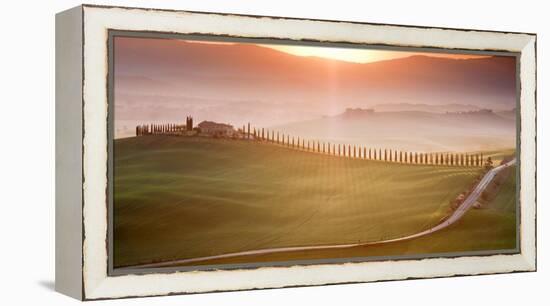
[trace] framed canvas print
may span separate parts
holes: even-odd
[[[268,17],[83,5],[56,15],[56,287],[59,292],[84,300],[270,288],[531,271],[536,271],[536,34]]]

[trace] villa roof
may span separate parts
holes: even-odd
[[[198,126],[202,128],[233,128],[233,126],[228,124],[221,123],[217,123],[212,121],[203,121],[199,123]]]

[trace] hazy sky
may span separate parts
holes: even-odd
[[[249,121],[257,126],[268,127],[340,114],[348,107],[366,108],[382,104],[396,104],[400,103],[437,105],[460,104],[474,109],[487,108],[498,110],[512,109],[515,105],[515,59],[511,57],[476,56],[463,54],[421,53],[347,48],[206,42],[165,39],[116,37],[115,42],[115,137],[131,135],[137,122],[184,122],[187,115],[195,116],[197,122],[207,119],[239,126]]]

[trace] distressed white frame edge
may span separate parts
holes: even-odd
[[[238,290],[390,280],[499,273],[536,270],[536,207],[535,200],[536,180],[535,105],[536,75],[535,50],[536,36],[529,34],[507,33],[412,27],[261,17],[256,17],[123,8],[83,6],[84,20],[84,80],[83,91],[84,111],[83,168],[84,174],[83,221],[84,225],[83,266],[84,299],[95,299]],[[108,70],[107,49],[108,29],[186,33],[221,34],[245,37],[273,37],[297,40],[308,39],[327,41],[345,41],[357,43],[446,48],[502,50],[521,53],[520,79],[521,85],[521,187],[520,191],[521,211],[521,253],[512,255],[472,256],[453,258],[432,258],[428,259],[283,267],[269,267],[242,270],[159,273],[140,275],[107,276],[107,157],[107,74]]]

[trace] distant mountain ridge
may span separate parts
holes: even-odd
[[[341,114],[310,120],[271,127],[274,130],[297,137],[336,143],[355,144],[361,146],[423,152],[467,152],[506,149],[515,147],[516,124],[515,117],[507,117],[487,109],[472,111],[440,113],[417,111],[404,111],[378,112],[372,109],[349,108]]]
[[[377,104],[371,107],[375,110],[381,112],[408,111],[419,111],[436,113],[455,112],[473,111],[482,109],[478,106],[469,104],[468,105],[455,103],[451,104],[447,104],[435,105],[431,104],[409,103],[397,103],[393,104]]]

